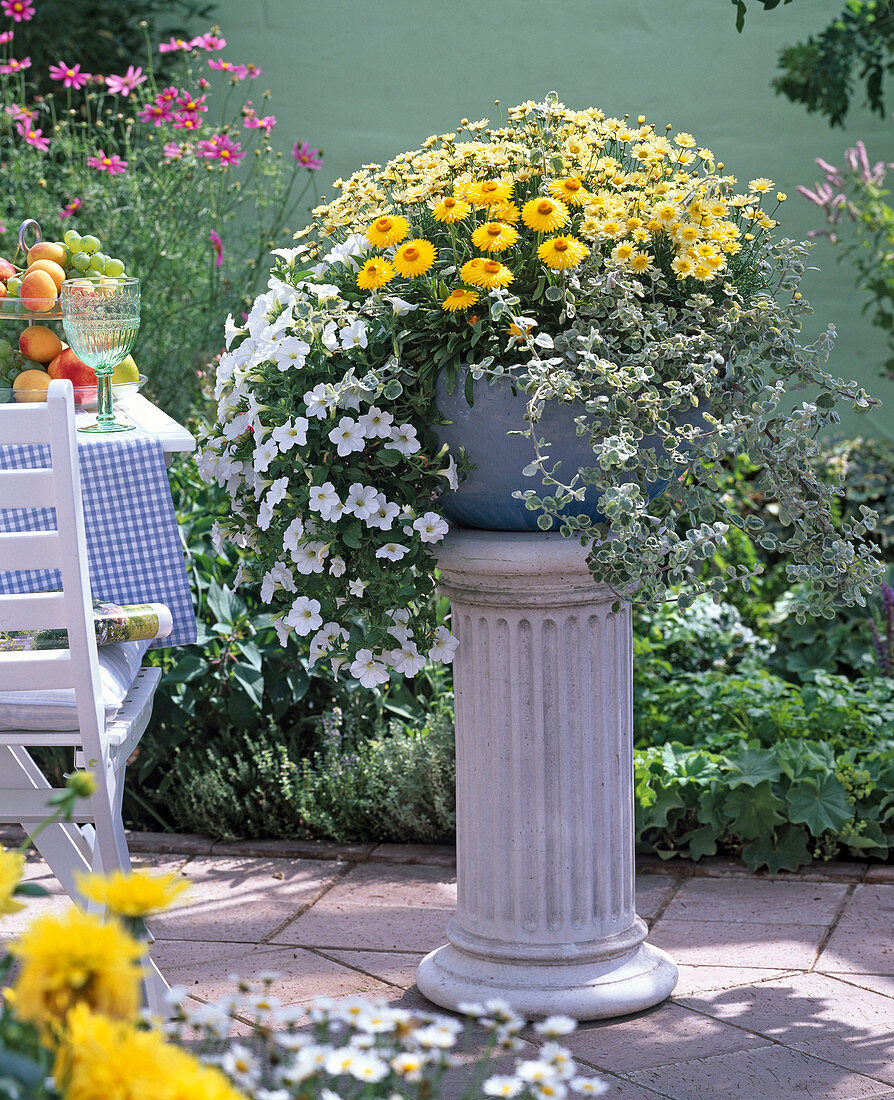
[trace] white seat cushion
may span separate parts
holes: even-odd
[[[59,689],[0,692],[0,730],[62,731],[78,729],[74,689]],[[150,639],[105,645],[97,648],[103,704],[107,724],[114,719],[121,708],[141,665],[142,658],[151,643]]]

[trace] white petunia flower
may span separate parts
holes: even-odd
[[[384,295],[384,300],[390,303],[394,314],[400,316],[417,309],[418,305],[410,303],[396,296],[390,295]]]
[[[379,684],[387,682],[389,676],[386,665],[375,657],[371,649],[362,649],[357,652],[356,658],[349,669],[351,676],[358,680],[364,688],[371,688]]]
[[[250,416],[249,412],[243,412],[236,416],[222,427],[222,434],[225,439],[229,441],[233,441],[240,437],[247,429],[249,424]]]
[[[256,473],[263,473],[267,471],[271,462],[279,452],[278,444],[271,438],[256,444],[253,455],[253,468]]]
[[[337,426],[328,433],[328,438],[332,443],[337,445],[337,452],[340,457],[344,457],[354,452],[363,451],[365,444],[365,438],[363,428],[357,421],[350,417],[345,416],[340,419]]]
[[[245,334],[246,329],[236,326],[232,314],[229,314],[226,319],[224,328],[225,346],[228,350],[236,336]]]
[[[265,500],[271,507],[281,502],[287,494],[289,481],[289,477],[280,477],[273,482],[266,496]]]
[[[306,444],[306,435],[308,427],[308,420],[304,417],[299,416],[284,423],[273,430],[271,434],[271,440],[275,442],[280,452],[284,453],[292,447],[296,445],[302,446]]]
[[[405,640],[399,649],[391,650],[388,655],[389,662],[396,672],[412,677],[426,664],[426,658],[420,654],[416,645],[412,640]]]
[[[441,471],[441,475],[445,477],[451,490],[457,490],[459,486],[459,482],[456,462],[451,454],[448,459],[448,464],[445,470]]]
[[[326,419],[331,409],[336,407],[336,398],[332,387],[324,383],[320,383],[302,396],[308,415],[320,419]]]
[[[336,641],[347,641],[349,637],[348,631],[332,621],[325,624],[314,636],[311,642],[310,654],[312,662],[332,648]]]
[[[416,430],[412,425],[406,424],[393,427],[390,434],[390,446],[405,456],[418,452],[422,447],[418,440]]]
[[[321,340],[324,346],[329,350],[335,352],[338,348],[337,325],[335,321],[330,321],[325,326],[321,335]]]
[[[435,642],[429,651],[428,656],[430,660],[448,663],[452,662],[459,642],[444,626],[438,626],[435,632]]]
[[[288,551],[294,556],[300,541],[304,535],[304,525],[301,518],[297,517],[291,521],[284,534],[283,539],[283,548]]]
[[[298,572],[304,575],[322,572],[325,558],[328,553],[328,547],[325,542],[310,540],[302,543],[291,553]]]
[[[394,503],[389,503],[383,494],[379,492],[376,508],[372,514],[365,519],[367,527],[388,531],[392,528],[394,520],[400,512],[400,506]]]
[[[311,345],[295,336],[289,336],[279,342],[272,354],[271,359],[282,373],[290,369],[299,369],[304,367],[307,356],[311,350]]]
[[[367,583],[358,578],[351,580],[348,584],[348,589],[351,595],[358,597],[362,597],[366,589]]]
[[[270,603],[275,591],[284,590],[290,592],[295,592],[296,588],[293,575],[287,564],[282,561],[277,561],[272,568],[265,573],[262,579],[261,592],[261,600],[265,603]]]
[[[318,600],[302,596],[298,596],[284,620],[302,637],[313,631],[317,630],[322,624],[322,618],[319,613],[321,606]]]
[[[340,499],[335,490],[334,484],[328,481],[319,486],[312,486],[309,493],[309,509],[319,512],[323,520],[329,520],[331,509],[340,504]]]
[[[297,257],[309,251],[308,245],[300,245],[298,246],[289,248],[285,247],[272,249],[270,254],[283,258],[287,264],[291,265]]]
[[[386,559],[390,561],[397,561],[403,558],[409,552],[406,546],[392,542],[386,544],[378,549],[375,553],[376,559]]]
[[[435,512],[427,512],[414,521],[412,526],[419,535],[420,540],[424,543],[436,543],[441,541],[448,532],[449,527],[446,521]]]
[[[351,484],[345,504],[347,510],[359,519],[365,519],[374,513],[378,506],[378,491],[373,487],[356,482]]]
[[[393,420],[393,416],[375,406],[371,406],[366,413],[358,418],[359,422],[363,426],[366,437],[370,439],[379,438],[388,439],[391,435]]]
[[[258,511],[257,524],[260,529],[264,531],[268,530],[272,521],[274,513],[274,505],[266,499],[262,503]]]
[[[356,347],[365,348],[368,346],[367,331],[367,326],[359,319],[353,322],[349,325],[342,328],[339,333],[339,338],[343,349],[348,350]]]
[[[331,575],[337,578],[343,575],[346,570],[346,564],[343,558],[339,556],[335,556],[330,559],[329,572]]]

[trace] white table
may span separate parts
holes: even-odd
[[[194,452],[197,446],[196,440],[187,429],[141,394],[134,393],[126,397],[115,397],[113,410],[116,417],[124,423],[132,423],[143,436],[159,439],[164,452],[166,465],[170,466],[174,454]],[[76,412],[76,421],[90,422],[95,418],[96,412],[81,410]],[[110,438],[101,434],[93,435],[83,432],[78,440],[95,442]]]

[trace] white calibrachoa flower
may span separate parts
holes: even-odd
[[[308,420],[304,417],[298,416],[273,429],[270,438],[276,445],[280,453],[284,453],[292,447],[296,445],[302,446],[306,444],[307,438]]]
[[[395,671],[406,676],[413,677],[426,664],[426,657],[420,654],[414,641],[408,639],[398,648],[390,651],[389,662]]]
[[[355,482],[350,486],[345,504],[347,510],[359,519],[364,520],[374,514],[379,504],[379,495],[375,487]]]
[[[341,329],[339,333],[339,338],[343,349],[347,350],[351,348],[366,348],[368,343],[367,338],[367,327],[362,321],[357,320]]]
[[[316,630],[321,626],[323,621],[320,615],[320,602],[300,595],[294,602],[285,620],[289,626],[293,627],[300,636],[304,636]]]
[[[357,419],[362,426],[367,439],[381,438],[386,439],[391,436],[393,421],[392,415],[375,406],[371,406],[366,413]]]
[[[299,573],[306,575],[314,573],[322,573],[325,559],[328,554],[328,544],[318,540],[306,540],[298,545],[291,555]]]
[[[337,399],[330,384],[320,383],[302,396],[309,417],[324,419],[328,417],[330,410],[336,407]]]
[[[416,453],[422,448],[417,436],[416,430],[412,425],[404,424],[392,428],[390,435],[390,447],[397,451],[405,457]]]
[[[408,553],[408,548],[400,544],[391,542],[385,544],[375,551],[375,558],[385,559],[392,561],[398,561]]]
[[[417,531],[422,542],[427,543],[437,543],[443,540],[449,529],[447,522],[437,513],[429,511],[416,519],[411,526]]]
[[[265,603],[270,603],[275,592],[279,590],[293,593],[296,591],[295,580],[291,571],[285,562],[277,561],[272,568],[263,575],[261,589],[261,600]]]
[[[345,416],[341,418],[336,426],[328,433],[328,437],[337,447],[337,452],[339,456],[343,457],[355,452],[363,450],[365,445],[365,436],[363,426],[354,418]]]
[[[363,687],[370,688],[388,681],[389,677],[386,664],[369,649],[364,648],[359,650],[355,659],[351,664],[349,669],[352,676],[360,682]]]
[[[271,437],[264,441],[257,444],[254,450],[253,463],[253,468],[256,473],[263,473],[267,471],[273,458],[279,453],[279,444]]]
[[[309,495],[309,508],[320,513],[322,519],[329,519],[333,509],[340,505],[340,500],[332,482],[327,481],[321,485],[311,487]]]
[[[438,626],[434,632],[435,643],[428,652],[431,659],[449,663],[453,661],[458,644],[458,640],[443,626]]]
[[[281,373],[291,369],[303,369],[307,356],[311,350],[311,346],[304,340],[291,336],[280,341],[275,347],[271,354],[271,358],[276,364]]]

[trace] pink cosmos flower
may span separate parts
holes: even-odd
[[[0,5],[5,15],[11,18],[16,22],[30,21],[33,17],[35,13],[35,9],[32,4],[31,0],[0,0]]]
[[[166,161],[181,159],[183,157],[184,151],[178,143],[174,142],[168,142],[163,147],[163,153]]]
[[[42,136],[42,129],[34,129],[30,123],[21,121],[16,124],[17,131],[25,140],[28,144],[33,146],[41,152],[46,152],[49,147],[49,139]]]
[[[202,76],[197,82],[200,89],[205,90],[211,86],[209,81]]]
[[[128,166],[128,162],[123,160],[116,154],[108,155],[101,149],[99,149],[96,156],[89,157],[87,161],[88,166],[99,171],[107,171],[111,175],[120,174],[124,172]]]
[[[202,113],[207,112],[208,108],[204,101],[207,97],[203,95],[197,98],[192,96],[188,92],[184,92],[177,97],[177,103],[182,110],[191,113]]]
[[[255,79],[261,75],[263,75],[263,70],[252,63],[248,63],[245,67],[249,78]]]
[[[215,267],[220,267],[223,262],[223,258],[224,246],[221,238],[213,229],[209,233],[209,239],[215,254]]]
[[[81,71],[80,65],[69,66],[60,61],[57,65],[50,66],[49,74],[52,79],[63,82],[64,87],[78,90],[86,85],[92,75]]]
[[[128,66],[127,73],[123,76],[113,75],[105,78],[106,85],[113,94],[119,94],[126,97],[135,88],[147,80],[141,67]]]
[[[244,127],[248,129],[263,129],[268,136],[276,122],[276,117],[271,115],[260,117],[251,106],[250,100],[247,105],[243,108],[244,122]]]
[[[79,198],[75,198],[65,205],[65,206],[58,216],[62,219],[70,217],[78,211],[82,205],[82,200]]]
[[[225,134],[218,134],[207,140],[200,141],[198,148],[200,155],[209,159],[218,159],[222,165],[237,165],[245,155],[238,142],[234,142]]]
[[[155,102],[160,103],[173,103],[180,94],[179,90],[174,86],[168,86],[156,95]]]
[[[147,104],[138,114],[138,120],[144,123],[151,123],[157,127],[171,120],[172,116],[172,111],[169,103],[161,103],[157,102]]]
[[[167,53],[183,51],[187,52],[192,48],[192,43],[176,37],[172,37],[167,43],[161,43],[158,48],[160,53]]]
[[[221,50],[226,47],[226,40],[210,32],[193,38],[189,44],[191,48],[198,48],[210,51]]]
[[[193,112],[184,111],[176,113],[173,117],[173,127],[179,129],[191,131],[195,131],[201,128],[201,121],[199,115]]]
[[[31,65],[31,57],[25,57],[21,61],[11,57],[7,63],[0,65],[0,74],[8,75],[26,71]]]
[[[5,113],[9,114],[17,122],[23,121],[30,124],[37,119],[37,112],[29,110],[14,103],[12,103],[4,108]]]
[[[249,74],[248,68],[243,65],[238,65],[222,59],[210,59],[208,64],[211,69],[230,73],[233,78],[238,82],[247,78]]]
[[[14,37],[14,32],[11,30],[7,30],[9,31],[0,32],[0,45],[7,44],[12,41]]]
[[[317,148],[311,149],[308,142],[300,144],[296,142],[293,146],[292,151],[292,156],[300,166],[310,170],[317,170],[322,168],[322,154]]]

